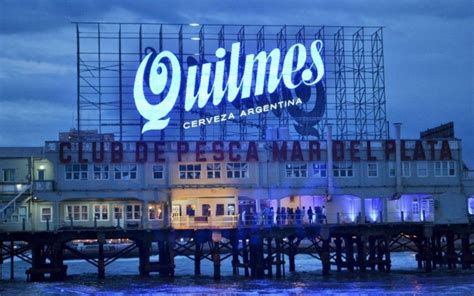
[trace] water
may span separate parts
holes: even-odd
[[[295,261],[297,273],[292,274],[287,272],[285,278],[280,280],[272,279],[254,280],[238,276],[233,276],[230,261],[224,261],[222,265],[222,280],[217,282],[212,279],[213,270],[211,261],[203,261],[201,267],[203,275],[198,277],[193,276],[194,265],[192,261],[184,257],[176,257],[176,275],[174,279],[163,279],[156,275],[143,279],[138,276],[138,259],[134,258],[118,260],[106,267],[106,280],[97,280],[96,268],[89,264],[78,260],[67,261],[69,278],[65,282],[27,283],[25,273],[29,265],[21,261],[15,262],[15,281],[5,280],[0,281],[0,295],[128,295],[190,294],[199,295],[219,294],[232,295],[255,295],[259,294],[278,295],[284,294],[301,295],[321,294],[340,295],[474,295],[474,271],[437,269],[430,275],[417,270],[413,252],[392,253],[392,273],[369,272],[364,273],[343,271],[339,273],[332,271],[330,276],[324,278],[321,274],[321,265],[319,261],[307,255],[298,255]],[[3,278],[9,278],[9,261],[3,265]]]

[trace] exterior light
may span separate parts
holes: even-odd
[[[200,37],[191,37],[190,39],[194,41],[199,41],[200,39]]]
[[[197,27],[201,25],[198,23],[190,23],[189,26],[193,27]]]

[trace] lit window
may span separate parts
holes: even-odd
[[[376,163],[368,163],[367,166],[367,173],[368,177],[377,177],[378,175],[378,164]]]
[[[353,167],[352,163],[346,162],[338,162],[340,163],[335,163],[333,166],[333,173],[334,177],[353,177]]]
[[[307,177],[307,164],[303,164],[289,163],[291,164],[286,164],[286,177],[289,178],[303,178]]]
[[[428,175],[428,165],[427,161],[418,161],[417,164],[417,176],[420,177],[427,177]]]
[[[182,179],[201,179],[201,164],[182,164],[184,165],[179,165],[179,178]]]
[[[312,164],[313,172],[313,176],[316,177],[326,177],[327,175],[327,168],[326,163],[314,163]]]
[[[210,179],[220,179],[221,177],[221,164],[219,163],[207,163],[207,178]]]
[[[88,221],[88,205],[67,205],[66,208],[66,217],[65,215],[66,220],[68,220],[72,218],[72,220],[77,221]]]
[[[227,163],[226,166],[227,174],[227,178],[234,179],[238,179],[247,178],[249,177],[248,168],[248,164],[246,163],[240,163],[234,162],[232,163]]]
[[[153,165],[153,179],[163,179],[164,177],[164,169],[163,165]]]
[[[52,219],[52,207],[42,207],[41,210],[41,222],[45,222],[50,221],[51,223]]]
[[[468,198],[468,211],[470,215],[474,215],[474,196],[472,196]]]
[[[108,205],[94,205],[94,218],[99,221],[105,221],[109,220],[108,215]]]
[[[454,176],[456,175],[455,162],[453,161],[436,161],[435,164],[435,176],[439,177]]]
[[[109,178],[109,165],[94,165],[94,179],[97,180],[108,180]]]
[[[137,179],[137,165],[135,164],[122,164],[120,165],[115,165],[114,168],[114,178],[118,180],[130,180]]]
[[[126,210],[126,216],[127,220],[140,220],[141,218],[141,205],[139,204],[134,204],[132,205],[127,205]]]
[[[68,180],[87,180],[88,178],[88,165],[86,164],[70,164],[65,166],[65,179]]]
[[[149,220],[159,220],[163,219],[162,206],[161,204],[149,204],[148,209],[148,216]]]
[[[3,181],[6,182],[15,182],[15,169],[7,168],[9,169],[3,169]]]
[[[403,163],[402,161],[402,177],[410,177],[411,173],[410,164],[410,162],[408,162],[404,161]]]

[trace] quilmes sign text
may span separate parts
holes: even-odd
[[[187,70],[187,77],[183,76],[184,71],[177,57],[171,51],[152,52],[145,56],[140,64],[136,74],[134,85],[134,99],[137,110],[146,121],[142,129],[142,133],[153,130],[162,130],[168,126],[170,119],[170,112],[174,107],[180,94],[184,95],[184,109],[189,112],[197,103],[199,109],[203,109],[212,98],[212,104],[216,106],[220,104],[224,98],[229,102],[239,99],[246,99],[252,96],[258,96],[266,93],[271,94],[275,92],[282,82],[287,89],[293,90],[302,84],[309,86],[314,85],[320,81],[324,74],[324,66],[321,55],[323,44],[321,40],[315,40],[311,44],[308,52],[304,44],[298,43],[291,46],[283,57],[279,48],[272,49],[269,53],[262,51],[256,54],[248,54],[244,58],[240,57],[240,43],[233,43],[229,54],[224,48],[218,48],[215,52],[216,62],[189,66]],[[153,100],[160,103],[153,104]],[[159,95],[162,100],[157,100]]]

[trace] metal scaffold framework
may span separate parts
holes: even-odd
[[[113,133],[117,140],[229,140],[324,139],[326,124],[334,125],[334,138],[339,139],[383,139],[388,137],[385,90],[383,47],[383,35],[381,27],[265,25],[254,25],[127,23],[75,23],[77,38],[77,127],[79,131],[96,130],[100,133]],[[172,51],[182,65],[183,77],[187,76],[187,67],[217,61],[216,50],[223,47],[229,53],[233,43],[239,42],[241,56],[279,48],[282,58],[293,44],[302,43],[308,49],[314,40],[321,40],[323,44],[320,53],[326,70],[321,81],[303,91],[286,89],[281,83],[276,92],[243,99],[237,99],[230,103],[225,98],[220,105],[207,104],[203,109],[194,108],[187,112],[184,107],[184,92],[180,93],[175,107],[170,114],[171,121],[165,130],[141,133],[144,121],[136,109],[133,94],[135,75],[142,59],[151,52]],[[303,101],[301,105],[240,117],[239,112],[267,104],[298,97]],[[217,123],[202,125],[195,128],[185,128],[182,123],[234,112],[235,118]],[[165,97],[161,93],[149,103],[156,104]],[[239,65],[242,72],[245,64],[242,60]],[[279,62],[282,68],[283,57]]]

